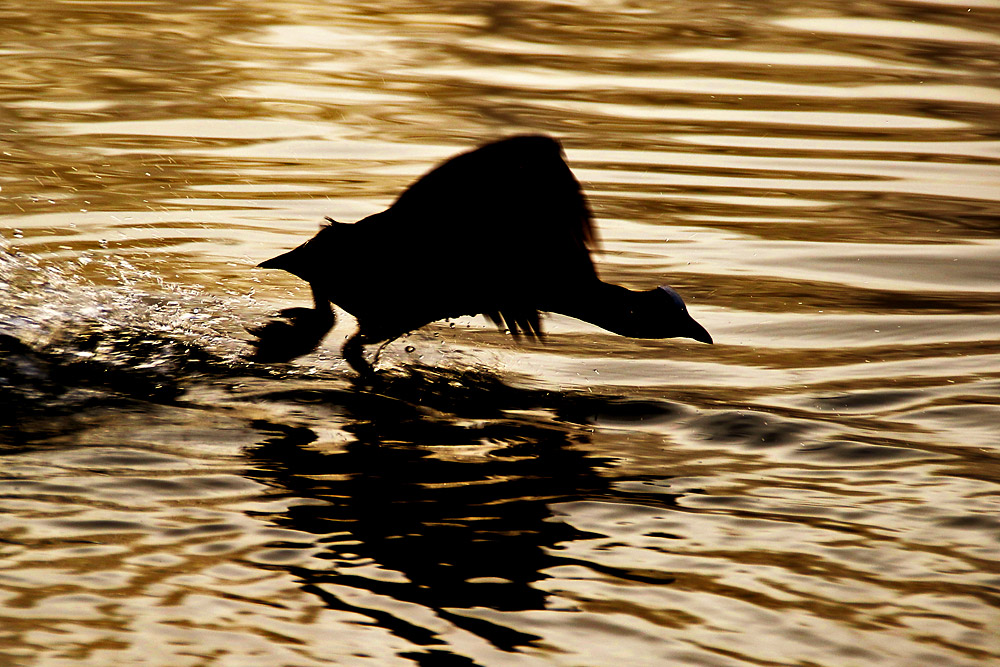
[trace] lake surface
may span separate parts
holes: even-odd
[[[770,3],[656,2],[172,1],[52,0],[0,6],[0,664],[226,666],[403,665],[1000,666],[1000,3],[994,0]],[[435,324],[390,345],[379,358],[380,383],[360,386],[338,353],[354,325],[345,314],[320,351],[284,366],[243,362],[249,328],[284,306],[308,304],[308,288],[292,276],[252,267],[312,236],[324,215],[351,222],[386,207],[416,177],[452,154],[523,131],[555,135],[590,198],[602,243],[596,258],[602,278],[639,290],[671,283],[717,342],[629,340],[562,316],[545,319],[548,344],[519,344],[478,317]],[[453,258],[457,277],[475,270],[475,256]]]

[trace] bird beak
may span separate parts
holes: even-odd
[[[692,318],[688,322],[687,330],[684,336],[703,343],[713,344],[713,340],[710,334],[705,328]]]

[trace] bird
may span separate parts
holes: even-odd
[[[600,280],[589,251],[598,244],[592,215],[581,185],[566,162],[561,144],[552,137],[534,134],[509,136],[452,157],[418,179],[385,210],[350,224],[328,218],[316,235],[293,249],[259,264],[259,268],[284,270],[306,281],[311,287],[315,308],[288,308],[275,320],[250,332],[256,336],[249,359],[264,362],[284,362],[314,350],[335,322],[330,302],[356,317],[358,329],[343,346],[343,358],[363,378],[375,372],[363,353],[366,345],[383,344],[435,321],[466,315],[484,315],[502,330],[544,341],[540,312],[560,313],[626,337],[654,339],[681,337],[712,344],[712,336],[689,313],[681,296],[666,284],[639,292]]]

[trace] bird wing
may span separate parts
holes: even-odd
[[[512,227],[533,228],[538,221],[589,248],[597,243],[591,214],[580,185],[564,160],[561,145],[554,138],[538,135],[521,135],[495,142],[452,158],[421,177],[398,197],[392,208],[401,212],[435,212],[438,216],[451,212],[462,218],[489,203],[493,210],[480,212],[507,218]]]
[[[400,254],[395,260],[405,265],[413,258],[413,268],[445,296],[455,314],[486,314],[496,321],[504,320],[511,331],[539,335],[538,313],[554,293],[597,278],[589,250],[597,242],[591,213],[578,182],[564,160],[560,144],[552,138],[531,135],[508,138],[456,156],[423,176],[402,194],[378,222],[382,232],[395,234]]]

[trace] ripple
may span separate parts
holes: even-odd
[[[922,23],[914,20],[909,21],[874,18],[846,17],[797,17],[780,19],[773,22],[777,25],[810,32],[824,32],[841,34],[856,37],[876,37],[897,39],[911,39],[993,45],[1000,45],[1000,36],[986,32],[937,24]]]
[[[844,138],[797,138],[725,135],[699,135],[677,136],[676,140],[700,145],[783,150],[854,152],[861,154],[874,153],[926,154],[943,156],[961,156],[992,159],[1000,158],[1000,143],[989,141],[930,141],[908,140],[895,141],[871,140],[855,140]]]
[[[770,124],[785,127],[808,127],[891,130],[896,129],[956,129],[969,126],[966,122],[911,115],[884,113],[815,110],[809,111],[733,108],[690,108],[659,105],[623,104],[575,101],[571,103],[546,100],[531,100],[532,106],[578,112],[614,118],[627,118],[651,121],[685,121],[689,123],[735,126]],[[679,141],[706,142],[704,135],[680,135]],[[736,140],[767,141],[768,137],[735,137]]]
[[[794,8],[592,3],[443,5],[277,1],[254,13],[224,3],[116,5],[80,0],[70,16],[38,2],[0,6],[6,38],[0,94],[5,101],[0,246],[0,612],[5,658],[18,664],[368,664],[967,665],[996,663],[997,428],[1000,380],[997,283],[998,117],[996,3],[907,0],[845,7],[821,0]],[[589,197],[603,245],[595,260],[603,278],[637,289],[673,283],[717,343],[624,339],[568,317],[548,317],[546,344],[520,344],[475,317],[437,324],[384,350],[377,384],[356,383],[338,349],[355,324],[345,315],[317,353],[280,367],[242,362],[245,328],[269,311],[309,301],[300,280],[251,270],[258,261],[309,238],[324,215],[352,221],[377,212],[436,162],[489,139],[524,131],[556,135]],[[475,254],[453,259],[457,273],[475,266]]]
[[[917,459],[926,458],[926,453],[914,451],[899,447],[891,447],[861,443],[828,441],[802,447],[796,450],[796,455],[807,461],[827,462],[845,465],[870,465],[874,463]]]
[[[485,68],[429,67],[409,70],[410,74],[437,80],[456,79],[525,91],[625,90],[739,97],[772,97],[880,100],[928,100],[989,105],[1000,104],[1000,92],[991,87],[959,84],[906,85],[884,84],[837,87],[748,79],[717,77],[690,78],[665,75],[660,76],[624,75],[562,71],[543,67],[509,68],[497,67]]]
[[[84,134],[139,136],[232,139],[272,139],[308,136],[324,136],[330,134],[331,127],[320,124],[300,122],[292,123],[282,120],[248,119],[177,118],[168,120],[146,121],[111,121],[80,123],[66,123],[59,126],[59,130],[75,134]]]

